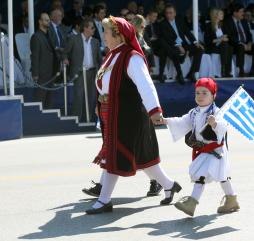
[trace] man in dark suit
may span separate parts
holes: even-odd
[[[50,42],[54,49],[54,73],[59,72],[60,72],[62,56],[64,47],[65,47],[67,37],[67,33],[66,28],[62,25],[62,21],[63,15],[61,10],[59,9],[53,9],[50,14],[50,18],[51,20],[48,32]]]
[[[104,55],[105,51],[105,44],[104,40],[103,31],[102,20],[105,18],[106,14],[106,10],[103,6],[99,5],[98,5],[94,7],[94,18],[95,32],[93,37],[99,40],[100,44],[101,51]]]
[[[64,63],[69,64],[70,68],[70,78],[74,78],[77,74],[78,76],[74,83],[74,96],[72,114],[79,117],[80,121],[86,120],[85,96],[84,91],[84,87],[83,68],[87,69],[86,70],[86,79],[88,94],[89,113],[92,121],[95,121],[96,116],[95,115],[96,92],[95,83],[95,77],[98,70],[102,61],[102,60],[99,42],[98,40],[92,37],[94,33],[95,29],[93,19],[85,18],[80,26],[81,33],[72,36],[68,39],[66,47],[64,51]]]
[[[144,32],[144,38],[146,42],[152,49],[154,53],[154,54],[159,55],[160,43],[159,45],[158,32],[159,32],[158,27],[158,23],[156,22],[158,15],[158,14],[155,9],[150,9],[146,17],[146,26]]]
[[[31,55],[31,70],[34,81],[41,85],[49,81],[53,76],[53,71],[54,51],[49,41],[48,36],[48,30],[50,22],[49,17],[47,13],[42,13],[39,18],[39,29],[32,35],[30,43]],[[40,88],[36,88],[34,97],[35,101],[41,101],[44,108],[50,108],[52,103],[51,92]]]
[[[65,14],[65,16],[63,20],[63,23],[68,26],[73,26],[74,22],[72,21],[77,17],[81,17],[85,15],[84,2],[84,0],[73,0],[73,8]]]
[[[165,18],[160,24],[160,31],[161,53],[162,55],[160,65],[160,74],[159,72],[160,81],[163,82],[163,75],[166,59],[168,57],[172,60],[176,69],[177,73],[176,79],[180,84],[184,84],[184,81],[180,64],[183,63],[188,51],[191,57],[193,57],[190,71],[187,76],[190,80],[194,82],[196,81],[195,74],[197,72],[199,72],[200,65],[203,52],[203,46],[200,44],[198,42],[185,24],[183,20],[179,18],[176,18],[176,10],[174,5],[170,4],[165,7]]]
[[[252,35],[251,35],[247,21],[243,19],[244,17],[244,8],[242,4],[237,3],[232,5],[232,15],[225,19],[224,26],[225,32],[227,35],[229,39],[229,43],[233,46],[234,53],[236,54],[236,65],[239,69],[239,74],[240,78],[245,76],[244,69],[244,57],[245,53],[252,55],[252,66],[251,70],[249,74],[252,75],[254,74],[254,50],[252,40]]]

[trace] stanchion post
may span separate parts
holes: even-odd
[[[86,118],[87,122],[90,122],[89,107],[88,98],[88,94],[87,85],[86,70],[84,66],[83,68],[83,74],[84,88],[85,100],[86,114]]]
[[[67,81],[66,68],[66,64],[63,65],[64,82],[64,111],[66,117],[68,113],[67,100]]]
[[[2,72],[4,89],[4,93],[7,97],[8,93],[7,86],[6,74],[6,70],[5,55],[5,47],[4,49],[5,42],[5,38],[4,33],[1,32],[1,50],[2,66]]]

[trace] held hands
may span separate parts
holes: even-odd
[[[150,117],[153,123],[153,124],[157,125],[161,125],[164,124],[164,119],[162,115],[162,113],[158,112],[155,113]]]
[[[196,47],[201,49],[204,50],[204,46],[198,42],[196,43],[195,44]]]
[[[214,115],[210,115],[207,120],[207,123],[213,128],[215,128],[217,124],[216,119],[215,121],[215,116]]]

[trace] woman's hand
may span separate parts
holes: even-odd
[[[215,128],[217,124],[216,119],[215,121],[215,116],[214,115],[210,115],[207,120],[207,123],[213,128]]]
[[[153,123],[153,124],[157,125],[161,125],[164,124],[162,113],[158,112],[155,113],[150,117]]]

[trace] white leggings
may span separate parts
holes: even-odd
[[[174,181],[168,177],[164,171],[162,169],[159,164],[144,169],[142,170],[147,174],[150,179],[154,179],[159,183],[160,183],[164,190],[169,190],[172,188]],[[111,196],[113,192],[114,188],[119,176],[114,174],[111,174],[106,171],[103,171],[103,177],[102,182],[103,180],[102,189],[98,200],[104,203],[108,203],[111,199]]]

